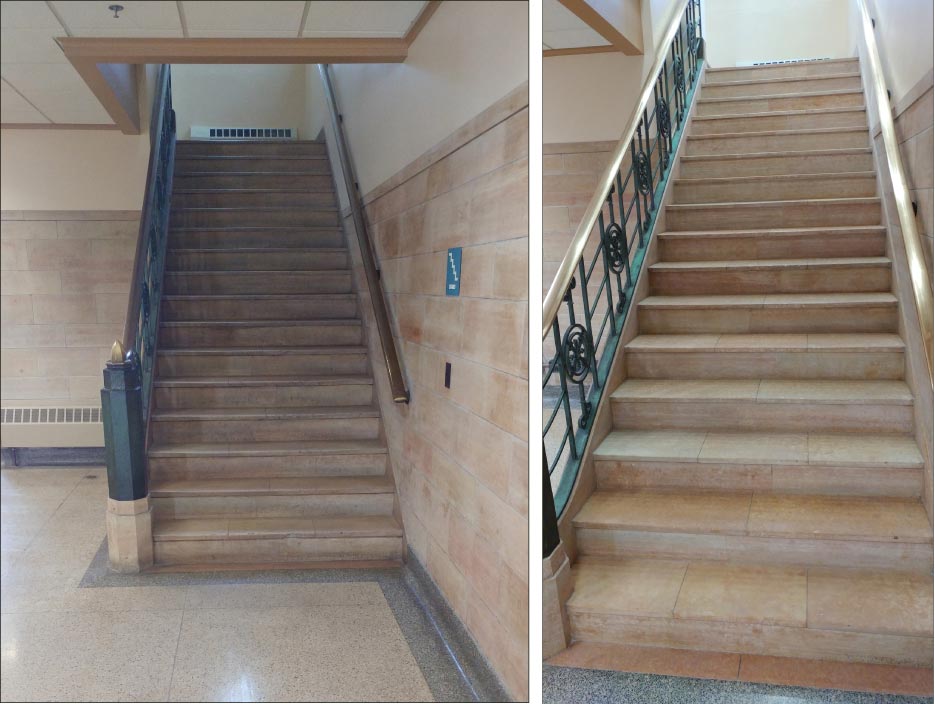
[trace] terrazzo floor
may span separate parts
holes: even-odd
[[[107,570],[104,518],[107,490],[104,468],[19,468],[0,471],[0,627],[0,700],[11,701],[502,701],[503,692],[474,648],[414,572],[419,566],[378,570],[312,570],[118,575]]]

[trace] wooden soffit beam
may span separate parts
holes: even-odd
[[[626,55],[634,56],[643,54],[641,13],[639,0],[559,0],[559,2],[600,35],[616,50]]]

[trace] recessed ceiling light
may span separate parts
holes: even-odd
[[[115,4],[108,6],[108,9],[114,13],[114,18],[119,18],[119,12],[125,9],[122,5]]]

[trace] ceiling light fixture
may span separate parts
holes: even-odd
[[[119,12],[125,9],[122,5],[115,4],[108,6],[108,9],[114,13],[114,18],[119,18]]]

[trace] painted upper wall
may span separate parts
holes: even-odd
[[[856,55],[849,22],[849,0],[707,0],[701,3],[707,62],[714,67],[727,67],[755,62],[818,58],[839,58]]]
[[[236,127],[291,127],[298,130],[301,139],[314,139],[315,135],[302,134],[305,120],[306,98],[305,65],[174,65],[172,69],[173,103],[177,120],[177,132],[180,139],[189,139],[191,125],[214,125]]]
[[[875,36],[887,84],[893,95],[893,104],[899,103],[916,84],[933,70],[933,23],[935,19],[935,6],[931,0],[866,0],[871,15],[876,21]],[[857,4],[855,0],[849,0],[855,20],[852,24],[858,33],[857,16]],[[860,34],[855,34],[851,43],[855,44]]]
[[[362,193],[368,192],[441,141],[456,129],[528,79],[528,3],[511,1],[443,2],[411,46],[406,63],[374,65],[348,64],[334,66],[334,82]]]

